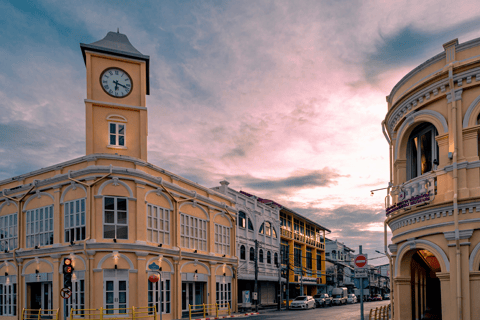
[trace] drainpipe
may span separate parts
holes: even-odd
[[[457,108],[455,98],[455,94],[453,78],[453,65],[450,63],[449,70],[449,82],[452,105],[451,109],[452,117],[451,129],[453,134],[453,142],[454,146],[453,159],[453,190],[454,194],[453,199],[454,216],[455,236],[456,267],[456,289],[457,311],[457,319],[462,320],[463,317],[462,312],[462,295],[461,272],[461,256],[459,239],[458,194],[458,170],[457,166],[458,152],[457,117]]]

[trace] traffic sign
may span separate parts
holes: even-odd
[[[63,288],[60,290],[60,294],[62,298],[67,299],[71,297],[72,293],[72,291],[68,288]]]
[[[362,269],[366,267],[368,261],[367,254],[360,254],[356,256],[354,260],[354,264],[356,269]]]
[[[156,271],[160,269],[160,266],[158,265],[154,262],[148,266],[150,270],[152,270]]]
[[[355,278],[366,278],[368,277],[367,270],[368,269],[358,269],[356,270],[355,271]]]

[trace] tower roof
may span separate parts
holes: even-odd
[[[130,42],[125,34],[120,33],[118,32],[108,32],[106,36],[102,39],[98,41],[88,44],[80,43],[81,48],[83,57],[85,63],[86,59],[85,50],[114,55],[138,60],[142,60],[146,62],[146,90],[147,96],[149,93],[149,63],[150,57],[139,52]]]

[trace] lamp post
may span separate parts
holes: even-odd
[[[377,253],[385,255],[389,259],[390,275],[389,280],[390,278],[390,308],[392,316],[393,319],[393,298],[394,296],[393,291],[394,293],[393,275],[392,276],[393,268],[392,259],[390,255],[386,251],[386,245],[385,247],[385,252],[381,252],[377,250],[374,251],[377,252]],[[385,224],[385,238],[386,236],[386,222]]]

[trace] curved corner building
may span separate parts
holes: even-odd
[[[475,302],[480,291],[480,164],[479,156],[480,103],[480,38],[459,44],[457,38],[443,45],[444,51],[418,66],[397,83],[387,98],[388,110],[382,127],[390,145],[390,194],[386,222],[392,231],[392,243],[389,248],[392,254],[394,289],[394,319],[419,319],[436,316],[435,319],[480,319],[480,304]]]

